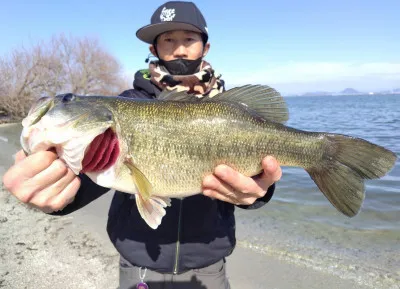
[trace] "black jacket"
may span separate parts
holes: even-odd
[[[161,272],[170,273],[180,273],[190,269],[204,267],[212,264],[231,254],[235,246],[235,223],[234,212],[235,206],[229,203],[211,199],[201,194],[181,199],[172,199],[171,206],[166,208],[166,214],[157,230],[151,229],[141,217],[136,206],[135,197],[136,196],[116,191],[110,207],[107,228],[110,239],[119,253],[127,260],[134,265],[144,267]],[[109,190],[94,184],[87,176],[81,175],[82,185],[74,201],[62,211],[55,214],[67,214],[86,205]],[[161,90],[149,81],[148,71],[142,70],[136,73],[134,83],[134,89],[124,91],[120,96],[138,98],[154,98]],[[238,206],[245,209],[252,209],[259,208],[270,200],[274,191],[274,185],[268,189],[267,194],[250,206]]]

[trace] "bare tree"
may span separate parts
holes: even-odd
[[[14,119],[19,119],[25,116],[34,100],[42,96],[52,96],[62,93],[70,92],[85,95],[118,95],[126,86],[121,71],[121,66],[115,58],[101,47],[97,39],[87,38],[76,38],[60,35],[51,39],[48,43],[38,43],[28,50],[23,48],[12,52],[8,57],[0,58],[0,115],[5,114]]]
[[[37,79],[37,76],[35,71],[37,67],[37,63],[32,54],[27,53],[24,51],[14,51],[8,60],[0,59],[0,111],[13,118],[23,117],[28,110],[33,100],[35,99],[34,94],[31,88]]]

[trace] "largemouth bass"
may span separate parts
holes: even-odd
[[[344,135],[302,131],[283,125],[289,117],[285,102],[278,92],[267,86],[256,86],[248,85],[229,90],[213,97],[199,98],[182,93],[164,91],[156,100],[146,100],[100,96],[81,96],[70,94],[59,95],[53,98],[40,98],[23,121],[21,140],[22,148],[29,154],[55,147],[60,158],[77,174],[84,173],[99,185],[135,195],[137,207],[142,217],[152,229],[156,229],[166,212],[165,208],[170,205],[170,198],[181,198],[200,193],[202,178],[208,174],[219,164],[225,164],[248,176],[253,176],[262,172],[261,159],[268,155],[274,156],[282,166],[295,166],[304,168],[334,207],[349,217],[356,215],[361,208],[365,193],[364,179],[381,178],[393,167],[397,157],[393,152],[364,140]]]

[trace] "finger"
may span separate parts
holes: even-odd
[[[15,194],[21,201],[26,202],[30,202],[33,196],[37,193],[51,185],[55,183],[67,174],[68,170],[66,166],[62,161],[57,159],[51,163],[51,165],[31,178],[25,180],[16,190]]]
[[[75,177],[59,194],[58,194],[49,200],[48,206],[47,209],[47,213],[50,213],[55,211],[59,211],[63,209],[74,200],[76,194],[80,187],[81,183],[80,178],[76,176]]]
[[[234,199],[229,196],[224,195],[216,191],[207,189],[203,191],[203,193],[204,195],[209,197],[213,199],[217,199],[222,201],[231,203],[235,205],[239,204],[238,200],[236,199]]]
[[[214,173],[218,178],[222,180],[230,186],[236,191],[246,194],[253,194],[260,195],[265,193],[265,189],[261,187],[251,178],[244,175],[225,165],[220,165],[215,168]]]
[[[216,176],[212,175],[208,175],[204,178],[203,182],[204,186],[203,186],[205,190],[210,190],[215,191],[223,195],[234,198],[238,199],[246,197],[244,196],[246,195],[236,190],[227,183],[217,178]]]
[[[280,180],[282,176],[282,170],[277,161],[274,157],[270,156],[266,156],[262,161],[263,172],[259,178],[255,181],[259,184],[259,186],[268,188],[270,186],[274,183]]]
[[[12,174],[18,176],[23,176],[27,178],[34,176],[48,167],[53,163],[53,161],[57,159],[57,155],[52,152],[46,151],[43,151],[36,153],[24,158],[22,156],[20,152],[18,152],[18,158],[21,157],[20,161],[12,167]]]
[[[18,151],[15,155],[15,163],[17,163],[21,161],[26,158],[25,152],[22,150]]]
[[[65,175],[55,182],[51,184],[47,187],[41,190],[32,196],[30,203],[38,207],[44,207],[48,206],[51,199],[56,196],[60,194],[76,177],[72,170],[69,169]]]
[[[256,198],[249,195],[246,195],[246,197],[241,199],[237,199],[233,193],[228,195],[220,193],[220,192],[208,189],[206,189],[203,193],[204,195],[214,199],[217,199],[222,201],[231,203],[235,205],[249,205],[255,202]]]
[[[36,175],[50,166],[57,157],[57,155],[53,153],[49,152],[39,152],[22,159],[14,164],[3,176],[3,182],[5,186],[10,192],[14,194],[15,190],[24,185],[24,182],[28,179]],[[20,152],[18,152],[18,158],[22,157]]]
[[[233,188],[228,184],[219,179],[213,175],[209,175],[204,178],[204,185],[205,183],[203,194],[212,198],[218,199],[224,201],[229,201],[231,203],[238,205],[238,204],[249,205],[254,203],[259,196],[250,193],[246,194],[238,191]]]

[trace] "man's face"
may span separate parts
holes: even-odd
[[[209,47],[209,42],[204,47],[202,38],[200,34],[195,32],[180,30],[163,33],[159,36],[157,40],[157,50],[159,58],[165,61],[176,60],[174,59],[182,58],[186,59],[193,60],[203,57],[207,54]],[[157,55],[152,44],[149,50],[155,55]]]

